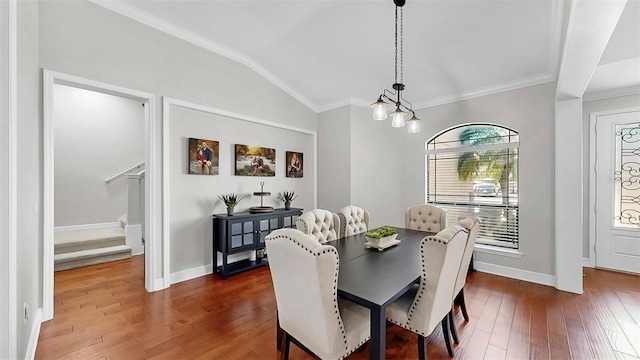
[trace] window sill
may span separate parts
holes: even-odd
[[[511,249],[493,246],[480,244],[475,244],[474,251],[480,253],[484,253],[501,256],[516,258],[522,258],[524,254],[516,249]]]

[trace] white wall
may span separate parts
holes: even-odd
[[[518,269],[545,275],[554,275],[554,99],[555,91],[554,82],[535,86],[467,100],[418,111],[417,116],[423,120],[422,132],[417,135],[406,134],[404,140],[404,167],[402,173],[403,203],[408,204],[425,203],[425,153],[424,146],[426,141],[441,131],[460,124],[479,122],[500,124],[518,131],[520,135],[519,173],[520,227],[520,251],[525,254],[520,259],[484,253],[476,253],[475,260],[481,262]],[[566,141],[576,141],[576,137],[568,136]]]
[[[314,203],[315,155],[313,135],[250,122],[171,105],[169,122],[170,184],[171,274],[212,264],[212,214],[226,213],[226,208],[216,195],[233,192],[245,195],[261,190],[260,182],[265,182],[264,190],[271,193],[271,197],[264,197],[262,204],[276,208],[282,208],[284,204],[276,199],[278,193],[284,191],[294,191],[299,195],[291,205],[296,208],[311,209]],[[234,144],[266,147],[276,149],[276,177],[246,176],[235,176]],[[187,159],[189,138],[198,138],[219,141],[219,175],[200,175],[188,174],[188,163]],[[285,173],[286,164],[285,151],[303,152],[304,176],[300,178],[286,178]],[[260,197],[250,196],[241,201],[234,211],[247,211],[251,206],[260,206]]]
[[[583,257],[590,258],[589,239],[590,234],[589,229],[589,218],[590,210],[593,206],[593,204],[590,205],[589,193],[590,185],[590,173],[592,172],[590,166],[589,150],[592,145],[590,137],[591,132],[590,127],[590,114],[596,112],[627,108],[640,106],[640,95],[631,95],[600,100],[584,102],[582,106],[582,117],[583,125],[582,129],[583,143],[583,167],[584,171],[583,176],[584,181],[583,194]]]
[[[119,218],[127,213],[127,180],[125,176],[109,184],[104,183],[106,179],[132,166],[144,161],[145,153],[144,109],[138,101],[82,89],[56,84],[54,88],[54,120],[55,215],[54,222],[56,226],[67,226],[116,222]]]
[[[38,2],[40,11],[40,65],[44,68],[106,83],[182,100],[315,131],[317,118],[316,114],[246,66],[164,33],[86,1]],[[162,162],[160,147],[152,154],[155,167],[160,170]],[[156,204],[163,204],[160,184],[152,196]],[[157,222],[154,232],[162,235],[162,224]],[[155,273],[162,274],[161,264],[154,264]],[[161,127],[159,123],[154,137],[161,138]],[[161,207],[151,209],[157,216],[161,216]],[[155,113],[161,115],[161,105],[159,101]],[[161,242],[162,238],[147,240]],[[162,254],[158,253],[155,258],[162,258]],[[196,134],[201,130],[193,129]]]
[[[321,113],[318,118],[318,207],[335,212],[351,203],[351,120],[350,107],[346,106]]]
[[[14,175],[11,169],[11,163],[9,159],[10,149],[10,119],[11,115],[9,107],[10,82],[9,78],[10,68],[10,56],[14,54],[9,45],[10,18],[9,13],[9,2],[3,0],[0,4],[0,325],[0,359],[10,358],[10,343],[9,336],[11,329],[14,325],[10,323],[10,317],[15,314],[10,307],[10,296],[16,296],[9,293],[10,281],[14,281],[15,274],[11,273],[10,279],[10,262],[12,257],[9,244],[11,234],[9,229],[11,218],[10,200],[11,196],[10,181],[10,176]]]
[[[37,317],[37,309],[41,307],[42,241],[42,195],[43,177],[42,154],[41,89],[41,78],[38,63],[38,2],[18,1],[18,70],[18,97],[17,112],[18,120],[17,133],[18,137],[17,170],[17,237],[18,241],[17,252],[17,309],[11,309],[18,314],[17,345],[18,358],[26,355],[30,337],[34,335],[34,327],[39,328]],[[26,302],[32,310],[30,320],[23,321],[23,306]]]

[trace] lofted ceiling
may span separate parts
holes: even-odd
[[[370,105],[385,88],[390,89],[394,81],[394,5],[392,0],[301,0],[297,1],[245,0],[161,0],[93,0],[102,5],[248,65],[313,110],[319,112],[347,104]],[[560,57],[564,2],[555,0],[431,0],[427,1],[409,0],[404,7],[404,96],[416,109],[458,100],[555,80]],[[640,41],[638,0],[631,0],[600,64],[614,68],[623,63],[632,70],[640,58]],[[594,74],[594,80],[600,79],[594,91],[602,91],[615,86],[607,83],[607,74]],[[632,80],[625,77],[624,87],[640,84],[640,79]]]

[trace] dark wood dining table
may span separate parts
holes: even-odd
[[[370,329],[371,333],[370,348],[370,359],[385,359],[386,339],[386,318],[385,314],[387,306],[404,294],[419,280],[421,274],[419,245],[423,237],[436,233],[397,228],[400,243],[382,251],[364,246],[366,242],[364,233],[343,238],[325,243],[338,249],[340,265],[338,279],[338,295],[360,305],[367,307],[370,311]]]
[[[386,318],[385,314],[387,306],[404,294],[419,280],[421,274],[419,245],[424,236],[435,235],[435,233],[400,228],[396,228],[398,232],[397,240],[401,242],[382,251],[374,248],[367,248],[365,234],[361,233],[325,243],[336,248],[339,255],[338,295],[370,310],[370,359],[385,359],[386,339]],[[278,333],[277,346],[281,350],[281,332],[278,325]]]

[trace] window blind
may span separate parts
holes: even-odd
[[[517,143],[498,144],[452,147],[447,149],[427,150],[426,163],[427,203],[443,208],[448,212],[448,225],[455,224],[467,216],[474,215],[482,218],[477,243],[518,249],[519,235],[519,216],[517,179],[518,153]]]

